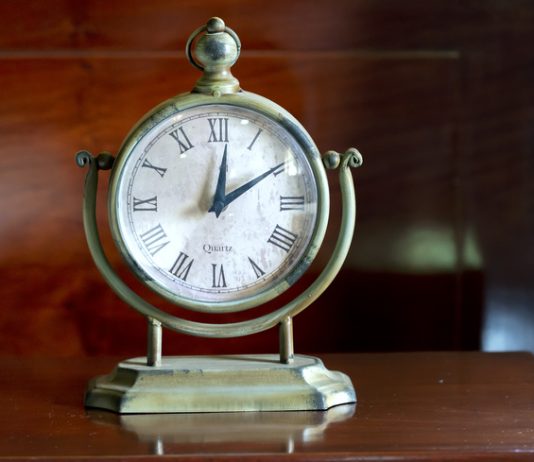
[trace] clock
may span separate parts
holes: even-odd
[[[327,213],[324,194],[326,181],[319,154],[303,128],[285,111],[254,95],[239,94],[215,99],[184,96],[173,99],[144,120],[126,142],[117,157],[111,182],[110,209],[115,239],[124,256],[141,280],[161,295],[178,304],[198,311],[227,312],[247,309],[273,298],[289,287],[306,269],[319,247],[324,232],[317,215]]]
[[[86,237],[93,260],[112,290],[124,301],[148,319],[147,356],[120,362],[111,374],[93,379],[88,388],[84,404],[123,413],[179,412],[217,412],[327,409],[335,405],[355,402],[356,396],[350,379],[340,372],[329,371],[318,358],[293,354],[293,318],[312,303],[326,289],[339,270],[350,248],[355,220],[355,198],[350,168],[361,165],[362,157],[354,147],[341,154],[330,150],[322,157],[309,134],[295,118],[277,104],[261,96],[242,90],[230,69],[239,57],[241,45],[238,35],[217,17],[192,33],[185,47],[188,60],[203,73],[192,90],[163,102],[142,118],[127,136],[115,157],[105,152],[95,157],[86,151],[77,153],[77,165],[89,167],[85,184],[83,213]],[[302,276],[320,249],[328,221],[329,197],[325,168],[339,170],[342,204],[342,223],[336,247],[318,279],[285,305],[245,320],[232,322],[201,322],[173,315],[154,306],[129,287],[112,268],[101,246],[96,218],[98,172],[111,169],[108,206],[112,236],[129,268],[146,285],[164,299],[187,310],[219,315],[249,310],[276,299]],[[173,357],[162,356],[162,328],[200,337],[228,338],[253,334],[279,325],[279,355],[256,355]]]

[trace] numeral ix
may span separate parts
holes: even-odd
[[[146,199],[141,199],[134,197],[133,200],[133,210],[136,211],[152,211],[157,212],[157,196],[156,196]]]

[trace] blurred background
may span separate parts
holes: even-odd
[[[233,72],[245,90],[260,93],[285,107],[301,121],[322,151],[356,146],[364,156],[364,167],[353,172],[358,198],[358,222],[350,256],[335,282],[318,301],[294,320],[296,352],[428,350],[534,350],[534,3],[527,0],[396,0],[272,0],[182,1],[160,0],[1,0],[0,5],[0,354],[33,356],[144,355],[146,321],[114,296],[94,267],[85,242],[81,218],[82,193],[85,171],[76,167],[73,154],[82,149],[115,153],[132,125],[153,106],[175,94],[189,91],[200,74],[187,62],[183,50],[189,34],[212,16],[219,16],[240,35],[244,51]],[[168,332],[164,333],[164,354],[277,351],[277,329],[245,338],[208,341]],[[336,173],[329,172],[332,206],[330,225],[323,251],[294,292],[313,281],[329,257],[339,227],[339,194]],[[130,274],[112,244],[107,226],[106,189],[108,174],[103,172],[98,213],[103,240],[112,263],[135,289],[157,302]]]

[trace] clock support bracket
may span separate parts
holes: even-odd
[[[85,182],[83,215],[85,231],[90,251],[97,267],[115,293],[148,319],[147,357],[129,359],[118,364],[112,374],[95,378],[89,385],[85,399],[86,406],[106,409],[121,413],[218,412],[304,410],[324,410],[336,405],[356,402],[356,395],[350,379],[343,373],[328,370],[318,358],[294,354],[293,347],[292,318],[308,306],[326,289],[338,272],[349,250],[355,222],[356,204],[350,167],[359,167],[363,161],[359,152],[352,147],[341,155],[334,151],[328,151],[323,157],[323,164],[330,169],[339,168],[342,203],[342,217],[340,233],[333,253],[325,268],[314,283],[286,306],[250,325],[246,321],[222,328],[176,318],[154,307],[130,289],[113,270],[101,246],[96,220],[96,199],[99,170],[109,170],[115,158],[106,152],[94,157],[86,151],[79,152],[75,158],[79,166],[90,166]],[[162,356],[162,326],[191,335],[218,337],[231,337],[258,332],[275,326],[279,325],[280,355],[251,355],[168,357]]]

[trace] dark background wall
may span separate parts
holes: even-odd
[[[2,0],[0,12],[0,353],[30,355],[143,354],[145,321],[113,296],[95,269],[86,248],[81,221],[81,203],[84,172],[75,166],[74,153],[81,149],[115,152],[129,129],[150,107],[177,93],[189,91],[199,74],[185,60],[183,49],[189,34],[213,15],[221,16],[240,36],[244,50],[234,70],[244,89],[262,94],[278,102],[300,119],[322,151],[357,146],[365,157],[364,167],[354,172],[358,196],[357,233],[345,268],[319,301],[295,319],[296,349],[301,352],[436,349],[534,349],[534,24],[534,3],[526,0],[406,1],[379,0],[305,1],[232,0],[228,1]],[[167,332],[165,336],[165,353],[275,351],[277,332],[267,332],[243,339],[205,341]],[[303,284],[316,277],[334,245],[339,221],[339,195],[335,175],[330,175],[332,202],[331,227],[323,250]],[[106,221],[105,183],[102,187],[99,214],[106,247],[115,266],[141,293],[146,293],[127,272],[110,239]]]

